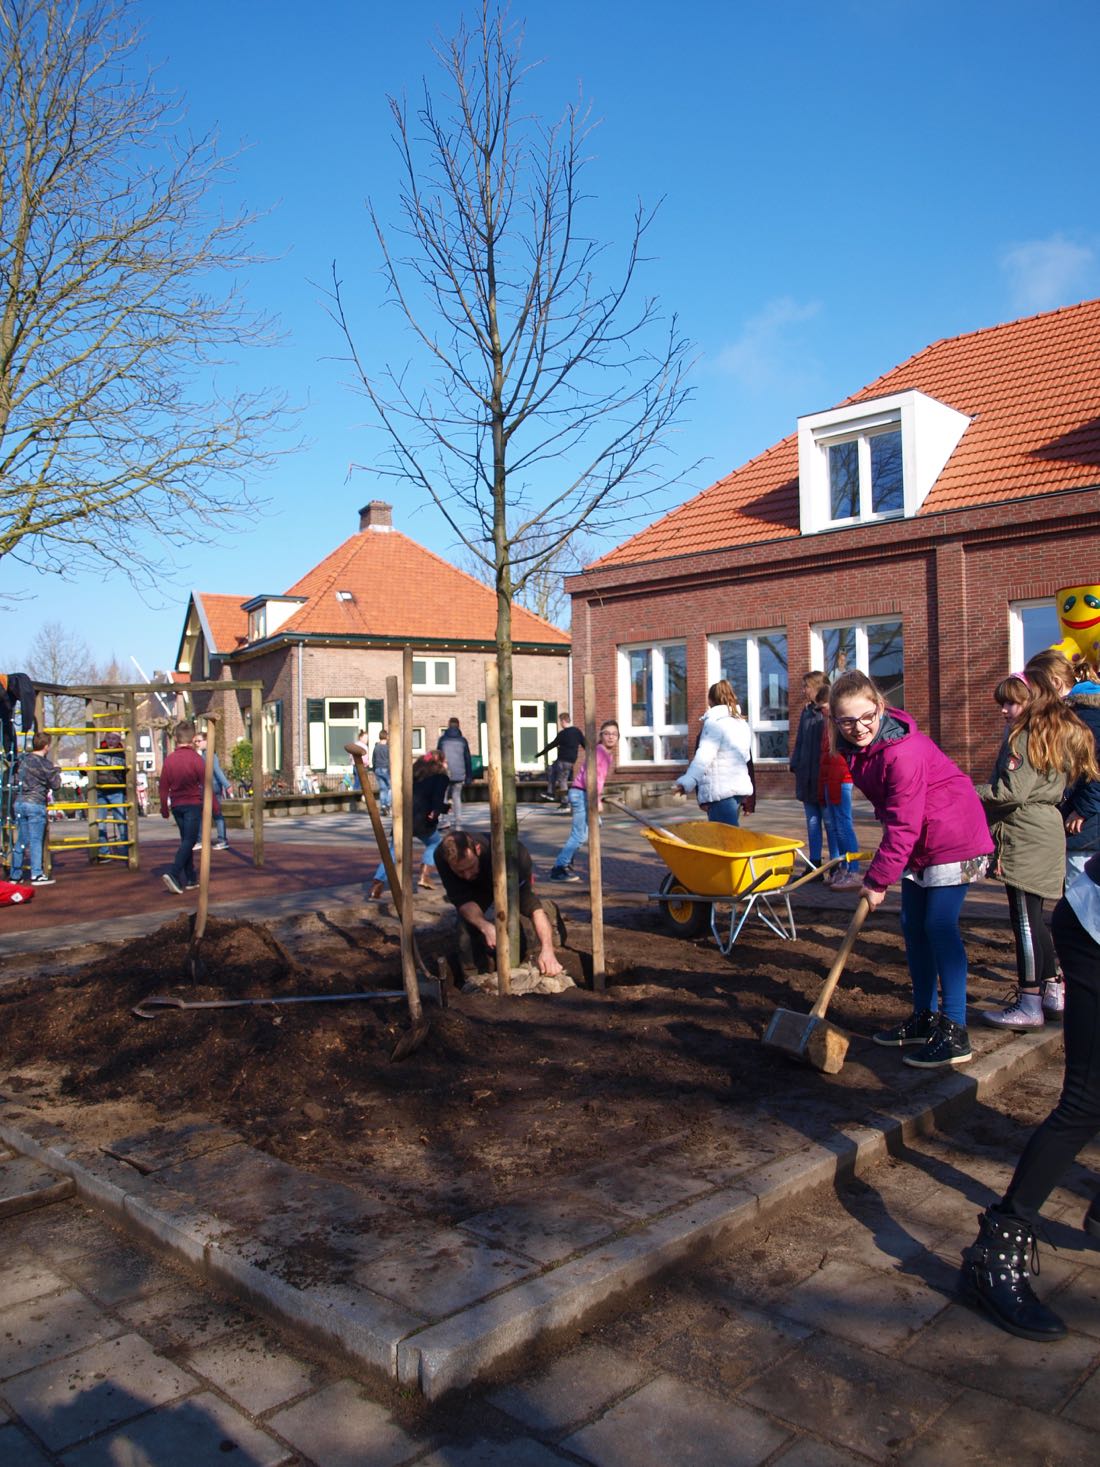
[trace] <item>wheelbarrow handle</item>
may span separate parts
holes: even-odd
[[[603,799],[603,803],[614,807],[636,821],[652,833],[681,845],[690,844],[665,827],[655,826],[626,805],[612,797],[605,795]]]

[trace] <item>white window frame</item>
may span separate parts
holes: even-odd
[[[426,729],[422,726],[414,726],[412,729],[412,753],[414,757],[418,757],[426,752]]]
[[[722,678],[721,659],[719,644],[724,641],[743,640],[747,642],[746,655],[748,685],[747,689],[734,689],[742,701],[742,709],[748,720],[752,736],[752,756],[755,764],[774,765],[787,764],[788,753],[773,758],[759,755],[758,735],[762,732],[781,732],[789,738],[790,717],[784,720],[766,720],[759,717],[761,688],[758,639],[782,636],[788,647],[788,709],[790,697],[789,666],[789,639],[785,627],[748,632],[730,630],[708,636],[707,648],[708,684],[712,684]]]
[[[860,670],[870,677],[867,629],[872,626],[896,623],[902,625],[903,676],[904,680],[904,618],[901,613],[858,619],[843,619],[813,624],[810,629],[811,654],[810,666],[824,670],[831,679],[833,670],[825,666],[824,633],[830,630],[853,629],[855,633],[856,655],[855,669],[849,668],[845,670]]]
[[[1023,611],[1035,609],[1052,611],[1056,627],[1060,628],[1058,620],[1058,607],[1053,597],[1024,599],[1010,602],[1008,607],[1009,623],[1009,666],[1013,669],[1021,669],[1025,666],[1026,660],[1024,641]]]
[[[633,726],[631,722],[630,653],[636,651],[652,652],[653,701],[654,711],[665,708],[666,696],[664,649],[670,647],[687,648],[687,638],[672,638],[654,642],[640,642],[622,645],[617,648],[619,725],[621,732],[619,765],[634,767],[651,767],[661,765],[687,765],[689,759],[665,757],[664,741],[669,738],[688,736],[689,723],[673,725],[662,722],[643,726]],[[629,740],[636,737],[652,737],[654,750],[653,759],[631,758]]]
[[[871,442],[875,437],[894,432],[901,434],[902,430],[900,415],[854,433],[850,432],[820,436],[817,442],[825,464],[824,473],[828,495],[827,504],[828,526],[834,528],[904,517],[904,451],[902,455],[903,476],[902,505],[894,510],[874,511],[871,454]],[[829,449],[853,442],[857,445],[858,467],[858,509],[854,515],[833,516],[832,495],[829,467]]]
[[[277,773],[283,766],[283,699],[274,699],[262,705],[261,732],[263,743],[263,760],[265,774]]]
[[[413,662],[414,666],[413,690],[416,695],[454,695],[456,691],[456,661],[455,657],[439,656],[428,653],[414,654]],[[436,663],[445,663],[448,667],[449,677],[446,683],[435,682],[435,667]],[[425,668],[426,679],[424,683],[417,683],[415,675],[416,663],[422,663]]]

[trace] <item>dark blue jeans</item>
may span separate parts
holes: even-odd
[[[724,799],[710,802],[706,807],[708,821],[738,826],[739,824],[741,797],[737,796],[731,796]]]
[[[901,917],[908,964],[912,981],[914,1010],[942,1011],[951,1021],[966,1026],[967,959],[958,919],[968,888],[966,884],[926,888],[916,882],[903,878],[901,882]],[[937,1002],[937,978],[941,997]]]
[[[180,835],[180,844],[171,868],[171,875],[182,888],[198,881],[193,859],[193,851],[201,836],[202,812],[201,805],[173,807],[173,813]]]

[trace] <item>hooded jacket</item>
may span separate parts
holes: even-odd
[[[687,792],[697,788],[698,803],[705,805],[731,797],[749,795],[753,788],[748,769],[748,760],[751,749],[751,734],[746,720],[734,717],[726,704],[716,704],[703,715],[701,735],[693,758],[687,770],[676,782]]]
[[[845,755],[854,783],[869,800],[883,828],[883,838],[863,881],[873,889],[884,890],[900,877],[907,868],[918,871],[934,865],[969,859],[992,852],[993,844],[982,807],[969,777],[927,736],[918,730],[914,718],[902,710],[887,708],[874,742],[861,750],[840,737],[837,748]]]
[[[1029,759],[1026,739],[1017,741],[1023,746],[1015,753],[1006,737],[1002,743],[990,783],[979,786],[977,792],[985,810],[995,844],[999,873],[1009,886],[1046,898],[1057,899],[1062,893],[1066,838],[1059,806],[1065,786],[1065,776],[1055,772],[1039,773]]]
[[[795,795],[802,803],[819,804],[819,788],[822,736],[825,720],[824,711],[820,706],[812,703],[803,708],[799,720],[794,748],[789,762],[789,770],[795,774]]]
[[[472,781],[472,761],[468,742],[459,728],[448,727],[438,739],[437,750],[443,753],[450,782],[468,782]]]
[[[1062,817],[1079,816],[1085,821],[1082,830],[1066,837],[1066,850],[1077,853],[1100,849],[1100,782],[1081,778],[1067,789],[1062,805]],[[1079,684],[1065,701],[1092,732],[1098,758],[1100,762],[1100,685],[1088,682]]]

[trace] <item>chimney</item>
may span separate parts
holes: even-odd
[[[360,517],[359,530],[392,530],[392,505],[380,500],[373,500],[359,510]]]

